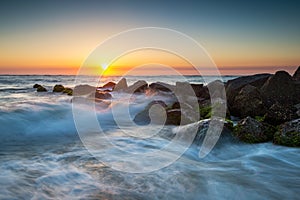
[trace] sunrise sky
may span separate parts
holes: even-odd
[[[233,74],[249,74],[265,72],[273,72],[282,68],[292,73],[300,63],[300,1],[261,1],[257,0],[249,1],[165,1],[75,1],[13,1],[1,2],[0,11],[0,74],[76,74],[78,69],[92,50],[107,38],[124,30],[141,27],[161,27],[173,29],[184,33],[192,37],[204,47],[224,75]],[[171,55],[156,53],[147,51],[134,53],[118,60],[111,68],[109,74],[115,75],[132,66],[144,64],[142,62],[153,63],[157,62],[175,67],[184,74],[193,74],[187,63]],[[110,48],[107,52],[115,50]],[[91,67],[101,67],[101,62],[98,66]]]

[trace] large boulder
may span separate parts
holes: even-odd
[[[37,92],[47,92],[47,89],[44,87],[40,85],[37,87]]]
[[[299,102],[299,94],[297,94],[296,87],[292,78],[287,72],[283,71],[277,71],[274,76],[269,77],[265,84],[261,87],[261,91],[265,105],[268,107],[272,106],[273,104],[278,103],[284,105],[294,105],[298,100]]]
[[[257,143],[266,142],[272,140],[273,136],[275,132],[275,129],[271,126],[258,121],[250,117],[247,117],[238,122],[238,124],[234,127],[233,134],[233,135],[239,139],[241,141],[248,143]]]
[[[175,86],[165,83],[161,82],[157,82],[155,83],[151,83],[149,86],[149,88],[155,91],[171,92],[174,91]]]
[[[53,88],[53,92],[63,92],[65,88],[64,87],[63,85],[55,85]]]
[[[299,66],[296,71],[295,71],[293,75],[293,79],[296,81],[300,81],[300,66]]]
[[[86,95],[96,91],[96,87],[95,87],[85,84],[86,85],[81,85],[75,86],[74,90],[73,92],[75,96],[80,95]]]
[[[231,80],[229,80],[226,84],[226,94],[229,110],[234,104],[235,97],[237,96],[241,89],[247,85],[251,85],[257,87],[259,90],[262,86],[267,80],[271,75],[272,74],[255,74],[257,75],[248,76],[244,76]]]
[[[265,114],[265,109],[261,95],[260,90],[255,87],[251,85],[245,85],[240,91],[235,98],[234,101],[233,105],[231,107],[230,114],[234,116],[238,116],[243,118],[249,116],[253,117],[257,116],[261,116]]]
[[[116,91],[123,91],[128,88],[127,82],[126,78],[122,78],[115,86],[113,90]]]
[[[210,95],[209,94],[208,88],[202,84],[191,84],[191,86],[194,91],[196,96],[200,98],[207,99],[209,99]]]
[[[267,109],[265,116],[265,121],[269,123],[274,125],[278,125],[284,122],[290,121],[291,120],[297,118],[297,108],[292,105],[287,105],[276,103],[274,103],[271,107]]]
[[[143,93],[148,89],[148,85],[146,81],[142,80],[140,80],[136,82],[135,83],[124,90],[124,92],[132,94],[135,93]]]
[[[296,147],[300,147],[300,118],[289,122],[287,122],[281,125],[278,132],[275,133],[273,142],[276,144],[287,146]]]

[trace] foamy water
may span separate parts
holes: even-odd
[[[36,93],[32,86],[36,83],[44,85],[50,90],[56,84],[62,84],[70,87],[74,86],[74,76],[0,76],[0,195],[0,199],[297,199],[300,186],[300,149],[276,146],[271,143],[257,144],[252,145],[240,143],[229,136],[221,138],[211,153],[202,160],[198,156],[200,146],[196,144],[192,145],[181,158],[169,166],[150,173],[140,174],[125,173],[111,169],[95,158],[86,150],[79,138],[73,121],[71,97],[59,94],[45,93]],[[110,140],[115,144],[129,151],[136,152],[154,151],[169,143],[173,128],[172,126],[165,127],[160,134],[148,139],[129,137],[120,130],[114,122],[110,109],[100,109],[97,113],[97,118]],[[129,84],[139,79],[143,79],[149,82],[161,81],[175,84],[177,77],[130,77]],[[153,98],[138,96],[132,109],[133,115],[144,108]],[[101,156],[108,158],[119,152],[102,145],[101,150]],[[141,129],[135,126],[127,126],[125,130],[137,135]],[[188,77],[189,81],[195,83],[203,82],[199,77]],[[95,83],[95,77],[86,77],[85,83]],[[123,98],[118,93],[112,96],[117,100]],[[156,128],[149,127],[149,133]],[[120,165],[125,161],[120,159]]]

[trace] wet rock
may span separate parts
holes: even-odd
[[[279,131],[278,131],[275,133],[273,142],[276,144],[293,147],[300,147],[300,118],[299,118],[292,121],[288,122],[285,123],[280,126]]]
[[[147,82],[143,80],[140,80],[134,83],[134,84],[130,86],[126,89],[123,91],[131,94],[136,93],[143,93],[147,90],[148,86]]]
[[[261,116],[265,114],[265,109],[260,91],[255,87],[251,85],[247,85],[243,87],[235,98],[232,106],[230,111],[232,116],[238,116],[243,118],[249,116],[253,117],[257,116]]]
[[[277,71],[274,76],[269,77],[267,81],[265,83],[261,88],[261,93],[263,97],[264,102],[267,107],[269,107],[276,103],[278,103],[284,105],[292,105],[298,102],[299,100],[299,94],[297,94],[296,87],[292,78],[287,72],[283,71]]]
[[[191,85],[187,82],[176,82],[175,90],[174,91],[176,96],[191,96],[196,97],[196,95]]]
[[[113,90],[116,91],[123,91],[127,89],[128,88],[127,81],[125,78],[122,78],[115,86]]]
[[[262,123],[250,117],[247,117],[238,122],[238,124],[234,127],[233,134],[233,135],[239,139],[241,141],[248,143],[260,143],[269,141],[273,139],[273,136],[275,132],[275,128],[272,126],[265,124]]]
[[[47,92],[47,89],[40,85],[37,87],[37,92]]]
[[[116,85],[117,84],[113,82],[109,82],[102,86],[103,89],[111,90],[112,91]]]
[[[294,106],[290,105],[285,105],[277,103],[274,103],[267,111],[265,115],[265,121],[269,123],[274,125],[278,125],[284,122],[290,121],[291,120],[297,118],[297,113],[296,115],[297,110]]]
[[[202,84],[191,84],[191,86],[194,91],[196,96],[200,98],[207,99],[210,97],[208,90],[209,89]]]
[[[258,75],[246,76],[241,77],[231,80],[229,80],[226,84],[226,94],[229,110],[231,110],[231,108],[234,104],[235,97],[237,96],[241,89],[247,85],[251,85],[256,87],[256,88],[260,89],[263,85],[268,79],[271,75],[272,74],[256,74]]]
[[[139,125],[146,125],[150,123],[151,119],[153,120],[152,123],[156,124],[160,124],[165,122],[166,116],[165,116],[167,105],[162,101],[152,101],[147,105],[145,109],[138,113],[134,118],[134,122]]]
[[[300,81],[300,65],[294,73],[293,76],[293,80],[298,81]]]
[[[151,83],[149,86],[149,88],[155,91],[170,92],[174,91],[175,86],[168,84],[160,82],[155,82],[157,83]]]
[[[37,88],[42,85],[39,84],[35,84],[34,83],[33,88]]]
[[[68,94],[66,95],[72,96],[73,94],[73,89],[69,88],[64,88],[63,93]]]
[[[77,85],[79,86],[75,86],[73,93],[75,96],[80,95],[86,95],[96,91],[96,87],[95,87],[88,85]]]
[[[111,99],[112,97],[112,95],[110,93],[106,92],[101,92],[97,91],[94,93],[91,94],[94,95],[94,98],[99,99]]]
[[[223,82],[219,80],[214,80],[216,81],[210,82],[207,86],[207,87],[209,90],[210,98],[218,98],[225,99],[226,97],[225,87]]]
[[[64,87],[63,85],[55,85],[53,88],[53,92],[63,92],[65,88]]]

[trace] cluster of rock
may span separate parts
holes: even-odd
[[[121,92],[133,94],[141,94],[164,95],[173,98],[173,102],[168,104],[162,101],[153,101],[142,111],[135,116],[134,121],[138,124],[147,124],[151,122],[158,123],[163,123],[167,125],[183,125],[193,123],[203,119],[207,119],[211,118],[214,109],[214,116],[224,111],[217,105],[224,104],[223,100],[215,103],[210,99],[221,99],[226,96],[227,100],[225,103],[226,120],[227,128],[232,130],[232,135],[241,141],[249,143],[255,143],[272,141],[276,144],[291,146],[300,146],[300,66],[292,77],[286,71],[279,71],[274,74],[260,74],[249,76],[244,76],[231,80],[224,84],[220,81],[214,81],[205,86],[202,84],[192,84],[185,82],[176,82],[176,85],[159,82],[148,84],[145,80],[140,80],[129,86],[126,79],[122,78],[118,83],[109,82],[101,87],[95,87],[88,85],[81,85],[75,86],[74,90],[65,87],[61,85],[55,85],[53,91],[75,96],[80,96],[84,95],[96,101],[108,100],[112,98],[111,92]],[[234,128],[229,117],[234,116],[241,119]],[[37,84],[33,86],[40,92],[48,91],[42,86]]]
[[[55,85],[53,88],[52,92],[59,93],[63,93],[68,95],[71,96],[73,95],[73,89],[71,88],[65,87],[62,85]],[[36,84],[32,87],[37,89],[35,90],[38,92],[47,92],[47,89],[41,85],[37,84]]]

